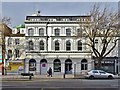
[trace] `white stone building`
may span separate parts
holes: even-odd
[[[53,74],[64,74],[62,73],[71,74],[76,74],[85,73],[85,72],[94,68],[94,63],[91,57],[92,57],[92,53],[90,49],[86,44],[84,43],[88,41],[87,38],[83,37],[75,37],[80,33],[80,29],[81,29],[83,30],[85,28],[87,24],[85,23],[88,22],[90,20],[90,16],[40,16],[39,13],[36,15],[26,16],[25,24],[26,34],[25,32],[26,44],[26,51],[25,68],[25,72],[31,72],[33,73],[42,75],[47,73],[48,68],[51,67],[53,71]],[[85,24],[84,25],[80,28],[79,25],[80,22]],[[83,34],[84,34],[84,31],[81,33]]]

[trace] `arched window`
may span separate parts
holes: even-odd
[[[71,50],[71,44],[69,39],[67,42],[66,40],[66,50]]]
[[[12,50],[8,50],[8,59],[12,57]]]
[[[44,30],[45,29],[41,28],[39,30],[39,36],[44,36]]]
[[[78,50],[82,50],[82,43],[80,39],[77,44],[78,46]]]
[[[47,60],[46,59],[42,59],[40,62],[40,64],[43,63],[47,63]]]
[[[59,59],[55,59],[53,63],[54,63],[54,72],[61,72],[61,63]]]
[[[87,60],[85,59],[84,58],[81,62],[81,70],[87,70],[88,66],[87,65]]]
[[[60,34],[60,29],[56,28],[58,29],[55,29],[55,36],[59,36]]]
[[[32,41],[29,41],[29,45],[28,43],[29,47],[29,50],[33,50],[34,45]]]
[[[69,28],[67,29],[66,30],[66,36],[71,36],[71,29]]]
[[[60,49],[59,46],[59,41],[57,41],[59,40],[55,41],[55,50],[59,50]]]
[[[71,59],[67,59],[66,61],[65,59],[65,73],[67,74],[71,74],[72,72],[72,60]]]
[[[33,28],[29,28],[31,29],[28,29],[28,36],[33,36],[34,35],[34,31]]]
[[[40,50],[44,50],[44,43],[42,39],[40,42]]]
[[[29,71],[36,71],[36,60],[32,59],[29,61]]]

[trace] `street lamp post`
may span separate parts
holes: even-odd
[[[77,63],[75,61],[74,66],[74,77],[76,77],[76,65]]]

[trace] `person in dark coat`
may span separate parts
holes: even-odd
[[[48,71],[48,76],[51,76],[52,78],[52,71],[51,66]]]

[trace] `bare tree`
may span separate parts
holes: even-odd
[[[101,10],[101,5],[99,4],[94,4],[94,5],[90,11],[90,21],[88,20],[86,25],[81,23],[80,22],[80,27],[83,26],[86,28],[84,29],[85,35],[82,34],[82,38],[83,37],[89,38],[87,39],[90,41],[86,42],[86,46],[87,44],[91,49],[93,53],[93,56],[97,58],[98,59],[96,59],[98,63],[97,64],[97,68],[100,68],[101,66],[101,61],[116,47],[118,38],[117,39],[119,31],[118,28],[118,13],[114,11],[110,11],[110,9],[106,6],[102,9]],[[94,40],[99,39],[98,42],[99,44],[100,42],[100,51],[96,46],[96,41]]]
[[[3,23],[7,25],[10,25],[11,23],[11,18],[9,17],[4,17],[0,19],[1,23]]]

